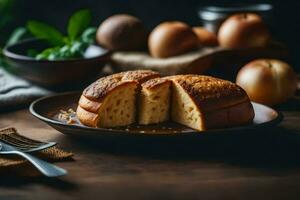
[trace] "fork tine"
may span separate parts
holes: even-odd
[[[25,138],[19,135],[12,135],[10,136],[18,140],[29,143],[41,144],[45,142],[43,142],[34,140],[27,138]]]
[[[8,140],[2,140],[2,139],[0,140],[15,147],[19,149],[29,149],[39,147],[37,146],[30,146],[26,145],[28,146],[24,145],[21,145],[17,143],[12,142]]]
[[[9,141],[0,139],[2,141],[6,143],[7,144],[11,145],[20,150],[24,152],[31,152],[38,151],[49,148],[56,145],[56,143],[54,142],[45,143],[41,145],[31,146],[23,146]]]
[[[16,140],[13,139],[8,137],[4,137],[3,139],[2,137],[2,141],[11,143],[15,145],[16,146],[32,147],[35,147],[40,145],[42,144],[34,144],[24,143],[20,141]]]
[[[7,140],[11,141],[15,143],[22,144],[30,146],[35,146],[43,144],[45,144],[41,142],[37,143],[38,142],[34,143],[27,141],[21,140],[18,138],[13,137],[5,135],[6,136],[2,137],[3,140]]]
[[[23,151],[28,153],[42,150],[55,146],[57,144],[54,142],[50,142],[45,144],[44,144],[37,147],[25,150],[23,150]]]
[[[42,144],[45,142],[42,142],[38,141],[23,137],[19,135],[15,134],[9,134],[5,135],[5,136],[19,141],[24,143],[33,144]]]
[[[20,135],[16,134],[4,134],[0,136],[0,141],[4,141],[3,142],[11,145],[20,150],[24,152],[29,152],[38,151],[44,149],[46,149],[55,145],[57,144],[54,142],[42,142],[33,140],[29,138],[26,138]]]

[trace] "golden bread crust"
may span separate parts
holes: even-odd
[[[210,76],[194,75],[178,75],[176,76],[171,76],[167,78],[180,85],[188,94],[197,106],[201,108],[201,110],[206,111],[216,110],[219,109],[235,105],[240,103],[250,101],[245,91],[240,87],[232,82],[216,78]]]
[[[144,82],[153,78],[156,78],[160,76],[158,72],[153,71],[149,70],[135,70],[137,71],[132,71],[122,72],[104,77],[101,78],[96,81],[90,85],[83,91],[83,95],[89,99],[96,100],[101,100],[111,92],[117,87],[121,85],[125,82],[132,82],[134,81],[140,83],[140,84]]]
[[[156,79],[151,79],[145,82],[141,85],[143,89],[147,89],[152,90],[150,89],[155,89],[161,85],[164,84],[170,84],[171,82],[170,80],[163,78],[154,78]]]
[[[247,124],[248,124],[253,121],[254,115],[254,111],[251,102],[246,101],[235,105],[223,108],[219,110],[215,110],[207,112],[203,115],[203,120],[205,128],[205,129],[220,128],[236,126]]]
[[[102,87],[99,89],[104,90],[102,89],[107,88],[107,91],[104,91],[100,94],[97,93],[98,97],[97,95],[98,98],[94,98],[97,96],[94,96],[90,97],[83,94],[84,95],[81,95],[79,102],[79,106],[80,106],[88,111],[94,112],[97,113],[101,105],[101,103],[107,95],[115,90],[120,88],[122,87],[126,88],[127,86],[132,84],[136,85],[139,84],[135,81],[120,81],[119,83],[115,84],[114,83],[110,85],[108,86],[110,87]],[[95,91],[94,94],[96,94]]]
[[[155,78],[160,77],[160,74],[157,72],[150,70],[136,70],[134,71],[130,71],[124,72],[124,76],[123,76],[122,80],[133,80],[137,81],[141,84],[151,79]]]
[[[81,123],[87,126],[93,127],[97,127],[97,126],[99,115],[97,114],[86,110],[80,106],[78,106],[76,112],[76,114]]]
[[[90,85],[83,91],[83,95],[86,97],[90,99],[99,100],[103,99],[106,96],[113,90],[120,85],[124,84],[125,83],[121,81],[123,76],[122,72],[117,74],[109,75],[110,76],[103,77],[99,79]]]
[[[92,112],[97,113],[102,103],[97,101],[88,99],[88,98],[83,95],[82,94],[79,100],[79,106],[88,111]]]

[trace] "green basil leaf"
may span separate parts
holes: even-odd
[[[88,28],[82,33],[81,37],[81,41],[88,44],[91,44],[95,42],[95,40],[97,29],[96,27],[90,27]]]
[[[54,60],[58,58],[59,51],[59,47],[51,47],[53,48],[49,48],[45,49],[35,57],[38,60]]]
[[[85,9],[84,9],[76,12],[76,13],[71,16],[68,25],[68,34],[70,39],[73,40],[77,37],[87,28],[91,21],[91,13],[89,10]]]
[[[73,57],[83,57],[83,54],[86,48],[86,45],[84,43],[77,41],[76,41],[72,43],[70,49],[70,51]]]
[[[68,58],[72,56],[70,50],[70,45],[65,45],[61,47],[59,51],[60,53],[61,58]]]
[[[48,59],[48,57],[51,52],[49,51],[44,51],[40,53],[35,56],[36,59],[39,60],[44,60]]]
[[[22,39],[26,34],[27,32],[26,28],[22,27],[19,27],[15,29],[10,36],[7,42],[6,41],[6,46],[12,45],[16,43]]]
[[[55,28],[41,22],[35,21],[30,21],[27,23],[27,27],[30,32],[36,37],[40,39],[44,39],[48,41],[50,44],[55,45],[60,45],[64,44],[64,38],[62,34]]]
[[[57,60],[61,59],[60,53],[58,51],[55,51],[51,52],[48,56],[48,60]]]

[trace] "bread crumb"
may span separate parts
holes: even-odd
[[[64,122],[68,124],[75,124],[76,122],[76,112],[71,108],[69,109],[66,111],[67,110],[62,110],[62,109],[58,112],[60,112],[58,115],[58,120]]]

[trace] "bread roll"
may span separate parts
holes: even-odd
[[[137,50],[141,48],[146,46],[147,40],[146,31],[142,22],[136,17],[125,14],[117,14],[119,15],[114,15],[108,18],[104,21],[102,23],[99,27],[96,34],[96,38],[98,43],[102,46],[111,50]]]
[[[200,45],[205,46],[214,46],[218,45],[218,41],[217,36],[215,33],[211,32],[206,29],[202,27],[193,27],[193,30],[197,36],[197,37],[199,41]]]
[[[174,21],[176,22],[165,22],[158,25],[151,33],[148,39],[148,45],[150,53],[153,57],[163,58],[170,57],[185,53],[198,47],[198,41],[197,37],[190,27],[186,24],[182,22]]]
[[[253,13],[237,13],[227,18],[222,24],[219,29],[218,34],[218,40],[221,46],[227,48],[237,49],[244,48],[259,47],[263,47],[267,45],[270,39],[270,34],[267,27],[264,23],[262,18],[257,14]]]

